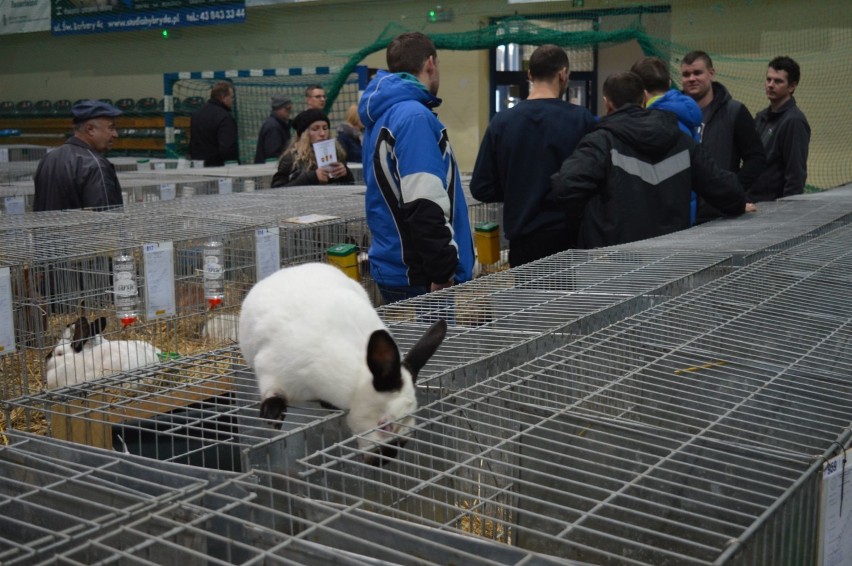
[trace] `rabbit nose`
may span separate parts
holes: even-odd
[[[396,438],[388,443],[379,445],[376,452],[365,455],[365,464],[376,466],[383,466],[391,462],[391,460],[397,458],[399,452],[398,448],[403,447],[408,440],[404,438]]]

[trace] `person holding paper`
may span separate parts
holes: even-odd
[[[297,135],[289,147],[282,155],[278,163],[278,169],[272,180],[271,187],[316,185],[332,183],[337,184],[353,183],[354,176],[345,164],[345,152],[334,139],[330,138],[330,121],[326,114],[316,109],[310,109],[298,114],[292,123]]]

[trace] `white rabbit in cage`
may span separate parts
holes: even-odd
[[[404,443],[413,423],[412,413],[417,407],[414,384],[418,373],[443,341],[448,326],[443,319],[433,324],[403,359],[395,342],[374,309],[364,288],[335,267],[319,263],[310,263],[282,269],[257,283],[244,299],[240,317],[239,340],[242,353],[256,374],[261,398],[260,418],[283,421],[289,404],[307,401],[319,401],[340,409],[348,409],[347,424],[357,438],[359,449],[369,452],[364,459],[369,463],[379,465],[396,456],[399,447]]]
[[[107,318],[101,317],[89,322],[85,316],[81,316],[65,328],[59,342],[47,356],[45,364],[47,388],[53,388],[61,386],[78,384],[121,371],[127,371],[159,362],[161,350],[145,341],[137,340],[108,340],[101,335],[107,324]]]

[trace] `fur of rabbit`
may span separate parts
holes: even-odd
[[[134,369],[156,363],[159,359],[160,349],[144,341],[136,340],[107,340],[100,335],[107,323],[105,316],[90,322],[86,318],[81,316],[78,320],[68,325],[64,331],[62,337],[46,359],[46,380],[48,388],[78,384],[111,374]]]
[[[392,458],[413,423],[412,413],[417,407],[414,383],[418,372],[437,349],[446,334],[446,321],[440,320],[433,325],[403,359],[395,342],[373,307],[364,288],[335,267],[319,263],[310,263],[282,269],[256,284],[244,300],[240,314],[239,337],[240,347],[249,365],[255,369],[261,399],[260,416],[266,419],[284,419],[288,405],[306,401],[320,401],[348,411],[347,424],[357,438],[359,448],[368,452],[366,459],[377,464],[375,452]]]

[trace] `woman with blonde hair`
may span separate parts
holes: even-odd
[[[346,120],[338,125],[336,139],[346,152],[346,162],[361,163],[362,153],[362,135],[364,130],[364,126],[361,122],[358,112],[358,105],[354,104],[349,107],[346,116]]]
[[[354,177],[344,162],[346,155],[340,144],[336,142],[337,162],[318,168],[313,144],[330,139],[330,120],[321,110],[309,109],[299,114],[293,121],[296,137],[280,157],[277,171],[272,180],[272,187],[311,185],[334,183],[339,184],[354,182]]]

